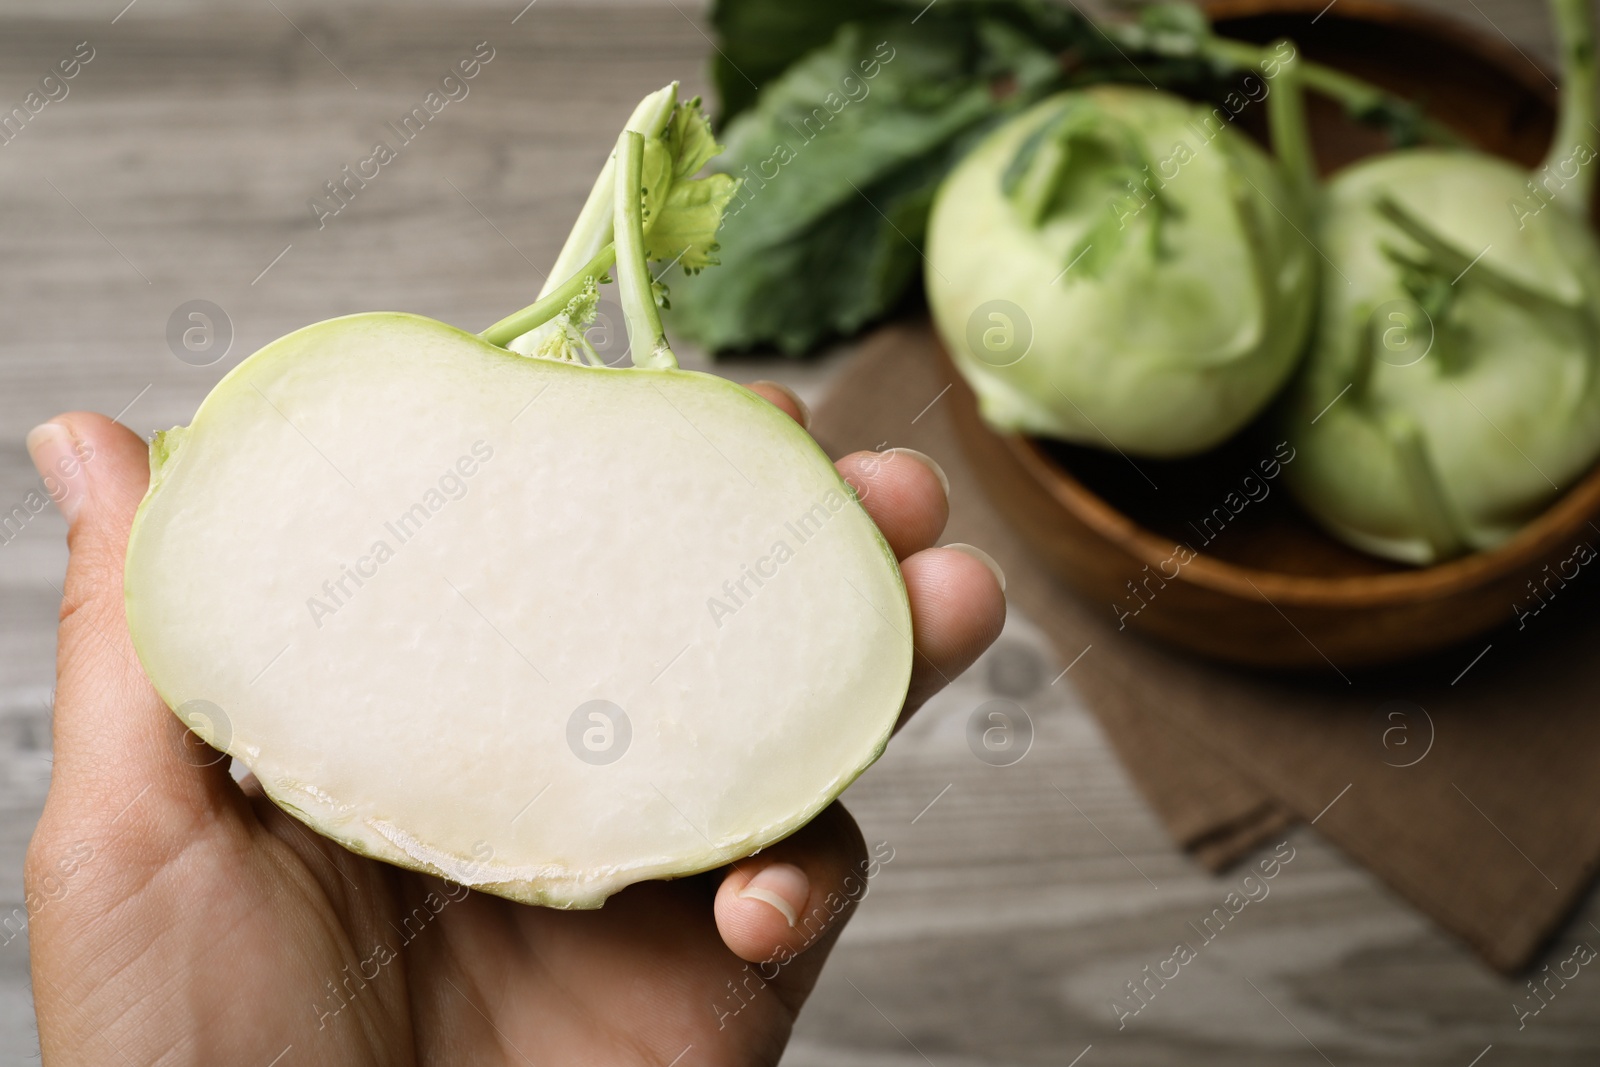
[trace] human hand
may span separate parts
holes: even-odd
[[[149,481],[145,442],[101,415],[61,415],[29,437],[29,449],[68,521],[70,551],[59,635],[53,781],[25,863],[33,986],[46,1065],[188,1063],[212,1065],[505,1064],[751,1065],[775,1063],[818,973],[874,866],[854,821],[838,803],[791,837],[730,868],[682,880],[634,884],[591,913],[525,906],[361,857],[313,833],[268,801],[253,778],[235,783],[225,758],[200,745],[152,690],[134,654],[123,613],[122,570],[130,523]],[[854,454],[837,464],[900,559],[910,599],[917,656],[904,717],[970,664],[999,633],[1006,609],[998,575],[965,551],[932,548],[949,514],[942,475],[910,453]],[[803,422],[804,412],[787,392],[761,383],[755,391]]]

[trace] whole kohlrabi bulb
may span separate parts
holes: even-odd
[[[1223,112],[1155,91],[1104,86],[1052,97],[998,129],[959,166],[941,188],[930,222],[926,281],[935,320],[957,365],[978,394],[984,418],[997,429],[1048,436],[1143,456],[1174,457],[1201,452],[1227,439],[1252,420],[1281,388],[1304,347],[1315,297],[1315,253],[1301,234],[1303,209],[1269,157],[1225,122]]]
[[[1416,150],[1381,157],[1343,172],[1326,190],[1318,241],[1330,264],[1324,271],[1322,310],[1311,355],[1285,406],[1289,431],[1300,457],[1288,474],[1297,499],[1332,533],[1356,547],[1397,561],[1424,564],[1495,546],[1512,535],[1594,462],[1600,446],[1600,251],[1584,218],[1530,193],[1528,173],[1505,162],[1464,151]]]
[[[1341,173],[1317,199],[1319,247],[1326,256],[1320,320],[1306,365],[1282,409],[1299,456],[1288,482],[1301,503],[1334,535],[1363,550],[1401,562],[1428,564],[1501,544],[1542,511],[1600,456],[1600,250],[1588,220],[1595,178],[1596,86],[1593,15],[1589,0],[1551,0],[1566,72],[1560,120],[1546,165],[1536,176],[1487,155],[1464,151],[1410,150],[1373,159]]]

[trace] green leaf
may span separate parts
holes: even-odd
[[[736,193],[740,183],[727,175],[715,174],[703,179],[674,183],[665,204],[660,206],[647,221],[646,254],[652,261],[677,264],[689,275],[719,263],[718,233],[726,210]]]
[[[766,87],[803,56],[831,41],[845,22],[892,19],[901,9],[900,5],[879,0],[716,0],[709,18],[720,42],[711,62],[712,77],[721,103],[720,121],[724,124],[754,104],[760,88]]]
[[[660,138],[647,141],[644,147],[643,170],[645,250],[648,260],[678,264],[690,274],[716,264],[717,235],[727,208],[738,189],[739,181],[725,174],[713,174],[696,180],[693,176],[722,151],[697,98],[678,105]]]
[[[746,349],[768,344],[792,355],[804,354],[826,338],[853,333],[881,316],[902,298],[920,272],[923,226],[945,162],[913,162],[822,217],[807,231],[768,245],[724,244],[718,271],[692,279],[677,278],[673,284],[672,327],[713,351]]]
[[[766,87],[758,104],[726,128],[727,151],[716,165],[745,182],[719,236],[722,270],[711,276],[674,282],[674,328],[713,351],[771,345],[799,354],[834,336],[851,333],[885,314],[914,282],[921,264],[920,243],[933,193],[963,147],[1001,117],[1029,103],[1054,85],[1060,69],[1053,52],[1003,20],[963,26],[931,19],[936,6],[911,37],[896,26],[846,24],[826,47],[807,55]],[[1003,99],[993,89],[998,79],[1009,79],[1015,91]]]
[[[679,180],[691,177],[699,172],[723,150],[713,132],[709,118],[704,112],[701,99],[696,97],[686,102],[680,103],[674,112],[665,132],[666,143],[674,160],[673,176]]]
[[[1139,25],[1149,33],[1170,35],[1173,40],[1186,39],[1192,42],[1196,48],[1210,36],[1211,30],[1209,22],[1202,10],[1192,2],[1154,3],[1139,12]]]
[[[710,67],[721,105],[720,120],[724,125],[755,105],[760,93],[809,53],[829,45],[844,24],[875,24],[890,31],[895,46],[915,46],[915,38],[928,33],[962,32],[975,36],[981,25],[1004,25],[1029,39],[1035,48],[1052,55],[1072,47],[1082,61],[1099,62],[1109,55],[1132,76],[1137,74],[1072,6],[1041,0],[940,0],[932,5],[920,0],[714,0],[710,21],[718,34],[718,48]]]

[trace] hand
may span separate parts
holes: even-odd
[[[746,1067],[777,1062],[795,1019],[857,898],[846,889],[873,869],[857,826],[838,803],[790,838],[731,868],[678,881],[634,884],[594,912],[563,912],[521,905],[360,857],[310,832],[267,800],[252,777],[236,785],[226,760],[184,759],[196,743],[149,685],[134,655],[123,614],[122,571],[129,526],[149,480],[145,442],[101,416],[72,413],[30,435],[30,452],[68,521],[70,554],[60,624],[52,783],[26,862],[33,984],[44,1062],[51,1067],[161,1063],[218,1065],[615,1064]],[[997,576],[970,553],[932,547],[948,517],[941,475],[911,454],[868,452],[838,464],[899,557],[910,599],[918,655],[905,716],[975,659],[1001,629],[1006,606]],[[760,384],[758,392],[800,420],[804,411],[784,390]],[[778,904],[826,923],[791,927]]]

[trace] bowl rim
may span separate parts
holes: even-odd
[[[1433,566],[1386,574],[1319,577],[1294,575],[1231,563],[1198,549],[1174,579],[1233,597],[1318,608],[1343,608],[1409,604],[1441,599],[1523,572],[1574,538],[1586,523],[1600,535],[1592,520],[1600,508],[1600,468],[1598,464],[1540,515],[1499,547]],[[1056,502],[1101,538],[1122,548],[1138,562],[1157,569],[1172,560],[1181,543],[1143,527],[1092,490],[1046,453],[1044,443],[1021,435],[997,435],[1038,485],[1043,486]]]
[[[1197,549],[1175,579],[1235,598],[1331,609],[1413,604],[1439,600],[1513,576],[1546,559],[1587,525],[1600,537],[1600,529],[1592,521],[1600,509],[1600,466],[1598,462],[1547,508],[1502,545],[1441,564],[1385,574],[1324,577],[1293,575],[1229,562]],[[1406,26],[1477,54],[1552,106],[1556,95],[1544,65],[1442,13],[1389,0],[1343,0],[1333,12],[1323,0],[1208,0],[1204,6],[1210,20],[1225,21],[1272,15],[1328,15],[1346,22]],[[1146,529],[1088,487],[1046,452],[1044,442],[1019,434],[995,434],[1036,483],[1045,488],[1057,503],[1099,537],[1123,549],[1137,562],[1156,568],[1171,561],[1181,543]]]

